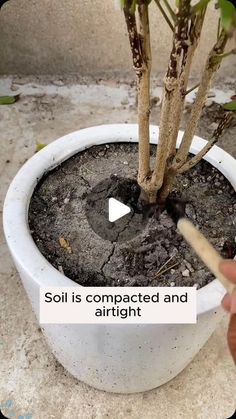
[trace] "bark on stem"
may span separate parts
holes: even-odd
[[[173,119],[174,123],[173,128],[173,132],[170,146],[169,155],[168,157],[173,157],[176,152],[176,143],[181,121],[182,114],[183,112],[186,94],[186,91],[188,83],[191,66],[195,51],[198,45],[200,38],[206,10],[203,10],[202,13],[197,16],[191,24],[188,37],[182,53],[182,59],[179,80],[179,88],[176,93],[177,97],[175,102],[180,105],[175,107],[173,111]]]
[[[182,58],[180,74],[179,79],[179,84],[178,88],[176,92],[176,104],[178,104],[173,111],[173,121],[174,121],[172,134],[172,138],[170,141],[168,157],[169,161],[176,153],[176,143],[178,135],[186,95],[186,91],[192,62],[194,54],[199,42],[200,38],[205,15],[206,9],[205,9],[192,20],[187,41],[182,53]],[[165,202],[165,201],[172,189],[177,172],[177,170],[172,167],[170,162],[166,167],[164,175],[163,184],[159,192],[158,196],[159,202]],[[188,43],[190,44],[188,47]]]
[[[172,167],[173,170],[178,170],[185,162],[187,158],[190,146],[197,127],[197,125],[201,115],[203,106],[204,106],[212,81],[220,65],[222,59],[220,56],[223,52],[227,42],[228,36],[223,30],[218,40],[211,51],[208,57],[205,68],[203,72],[201,81],[198,89],[197,96],[192,109],[190,116],[189,121],[185,130],[181,144],[179,149],[174,160]]]
[[[151,61],[151,54],[150,37],[149,24],[148,7],[147,3],[139,0],[138,9],[138,13],[139,33],[142,57],[142,71],[137,73],[138,105],[138,115],[139,137],[139,160],[138,183],[145,191],[146,178],[150,175],[150,135],[149,130],[150,108],[150,83]]]
[[[151,188],[156,191],[157,191],[161,188],[166,170],[167,159],[173,151],[173,141],[176,131],[175,123],[177,122],[172,112],[174,111],[180,121],[181,109],[180,81],[179,77],[184,71],[188,49],[190,43],[188,38],[190,9],[190,0],[180,0],[179,10],[176,16],[174,36],[173,41],[173,45],[171,53],[167,73],[164,82],[164,93],[161,113],[159,137],[156,160],[151,182]]]
[[[170,167],[168,174],[161,190],[159,194],[159,202],[165,202],[166,199],[171,191],[172,190],[176,174],[177,173],[181,174],[189,170],[195,166],[206,154],[214,145],[222,134],[224,130],[230,123],[233,117],[233,112],[227,112],[222,119],[213,134],[212,138],[203,148],[199,153],[184,164],[180,169],[176,170]]]
[[[222,134],[224,130],[229,124],[233,117],[233,113],[231,112],[227,112],[222,119],[218,126],[214,132],[211,140],[207,142],[207,143],[198,154],[193,157],[186,162],[178,171],[178,173],[183,173],[194,167],[202,159],[218,140],[219,138]]]
[[[150,82],[151,60],[150,34],[149,29],[149,25],[148,6],[146,2],[140,0],[138,3],[138,21],[139,27],[137,27],[135,14],[130,13],[131,1],[126,1],[124,9],[124,13],[129,36],[130,43],[133,61],[133,66],[136,74],[138,98],[138,115],[139,137],[139,160],[138,181],[141,187],[145,190],[146,188],[146,180],[150,173],[150,159],[149,126],[150,104]]]

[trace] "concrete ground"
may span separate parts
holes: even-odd
[[[62,0],[59,4],[58,0],[43,0],[36,2],[26,0],[16,1],[12,0],[5,3],[1,10],[0,19],[0,74],[55,74],[58,70],[64,74],[98,75],[98,73],[114,75],[114,71],[119,75],[123,72],[132,72],[131,56],[124,16],[119,6],[121,0],[92,0],[93,8],[89,0]],[[150,6],[150,24],[152,51],[152,67],[154,72],[162,73],[166,71],[172,39],[172,35],[169,27],[159,11],[156,5],[154,1]],[[214,1],[209,4],[199,46],[197,50],[192,70],[197,77],[205,62],[206,56],[215,43],[219,11],[215,9]],[[234,55],[224,60],[219,71],[220,77],[230,76],[234,77],[236,66]],[[176,0],[170,0],[170,4],[174,6]]]
[[[0,408],[6,416],[21,419],[107,419],[119,419],[123,418],[140,419],[225,419],[231,417],[235,408],[235,396],[236,380],[235,367],[227,349],[226,338],[227,317],[222,322],[208,342],[187,368],[172,381],[161,387],[143,394],[125,395],[110,394],[98,391],[78,381],[63,369],[51,353],[43,337],[7,249],[1,229],[0,280],[0,309],[1,313],[0,336]],[[48,143],[71,131],[98,124],[136,121],[135,106],[135,89],[128,84],[117,82],[93,81],[88,85],[85,80],[80,80],[80,84],[75,84],[73,80],[9,77],[0,79],[0,95],[10,90],[21,91],[21,98],[15,105],[0,107],[0,170],[1,174],[0,199],[3,201],[9,183],[23,163],[34,154],[37,143]],[[219,106],[212,102],[227,101],[235,93],[230,82],[218,87],[209,99],[199,131],[202,136],[209,137],[209,131],[214,128],[214,111]],[[236,127],[232,126],[221,140],[222,146],[236,157],[236,145],[235,141]],[[158,123],[159,105],[153,107],[153,123]],[[155,82],[154,97],[160,96],[160,88]],[[184,113],[186,117],[190,104]]]

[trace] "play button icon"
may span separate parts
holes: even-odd
[[[140,207],[139,203],[140,189],[135,179],[121,178],[114,176],[105,179],[94,186],[86,197],[85,213],[89,224],[95,233],[105,240],[108,240],[112,242],[122,242],[130,240],[139,234],[145,227],[148,219]]]
[[[131,209],[126,205],[114,198],[109,198],[108,203],[109,207],[108,212],[109,220],[110,222],[114,222],[123,217],[129,213],[130,213]]]

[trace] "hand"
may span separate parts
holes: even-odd
[[[226,311],[230,313],[230,318],[228,332],[227,336],[229,348],[236,365],[236,292],[233,292],[233,295],[226,294],[222,301],[222,305]],[[220,263],[219,268],[223,275],[228,278],[231,282],[236,284],[236,261],[230,260],[225,260]]]

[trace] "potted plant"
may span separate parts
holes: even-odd
[[[43,149],[29,160],[20,170],[9,188],[4,207],[4,230],[8,245],[37,317],[39,317],[39,286],[75,286],[75,281],[81,285],[169,285],[186,284],[193,285],[191,277],[196,278],[200,272],[194,273],[193,263],[185,260],[185,269],[179,260],[180,269],[176,274],[172,261],[181,253],[187,259],[189,250],[175,231],[175,227],[164,211],[166,199],[174,187],[175,177],[181,174],[184,182],[178,177],[175,188],[191,190],[192,197],[199,176],[201,193],[194,202],[204,199],[210,194],[212,199],[207,203],[211,213],[206,221],[207,206],[204,201],[200,217],[196,214],[191,201],[188,210],[198,223],[204,218],[203,225],[209,223],[211,228],[212,210],[218,214],[215,242],[222,240],[222,215],[232,203],[233,196],[231,186],[235,189],[236,162],[231,156],[214,145],[225,127],[231,120],[235,102],[225,105],[230,110],[224,112],[212,137],[208,142],[194,135],[213,78],[223,58],[236,50],[226,50],[228,38],[232,37],[235,20],[235,10],[227,0],[219,0],[220,16],[216,26],[217,32],[216,42],[208,55],[185,132],[178,132],[184,107],[192,59],[198,44],[209,0],[201,0],[193,6],[189,0],[180,0],[174,11],[167,1],[154,0],[173,32],[173,43],[168,67],[164,82],[160,128],[149,125],[151,55],[148,10],[150,1],[142,0],[122,1],[129,36],[138,88],[138,126],[124,124],[99,126],[85,129],[66,135]],[[203,282],[197,294],[198,320],[196,325],[124,325],[108,325],[51,324],[43,325],[43,329],[52,350],[61,363],[74,375],[84,382],[103,390],[126,393],[149,390],[166,382],[178,374],[192,359],[209,337],[222,317],[220,305],[224,290],[217,280],[210,277],[209,281]],[[129,240],[103,240],[91,231],[91,225],[96,230],[99,221],[85,221],[85,201],[92,205],[100,200],[91,198],[91,183],[93,196],[103,192],[106,199],[112,193],[125,190],[124,194],[126,202],[135,201],[137,217],[146,210],[149,216],[145,232]],[[112,163],[112,177],[104,185],[102,178],[108,176],[107,169]],[[138,158],[138,184],[133,178],[136,166],[134,161],[136,154]],[[212,166],[202,162],[184,178],[186,172],[197,164],[204,157]],[[103,188],[95,189],[98,179],[102,180]],[[59,228],[56,232],[56,241],[51,226]],[[99,263],[99,272],[95,272],[94,263]],[[232,221],[228,220],[228,233],[232,227]],[[221,200],[222,188],[226,195]],[[213,190],[217,198],[209,193]],[[174,283],[170,279],[173,271]],[[219,243],[220,251],[224,243]],[[73,237],[65,236],[71,232]]]

